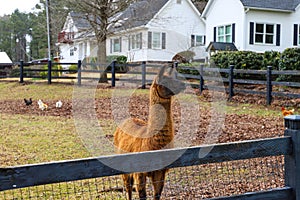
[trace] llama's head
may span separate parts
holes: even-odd
[[[170,98],[174,95],[178,94],[186,88],[185,83],[178,79],[177,80],[176,73],[176,69],[172,68],[174,67],[169,67],[168,65],[164,65],[159,72],[154,82],[155,87],[159,96],[160,97],[165,99]]]

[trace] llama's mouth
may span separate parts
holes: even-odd
[[[173,95],[179,94],[180,92],[186,89],[186,85],[184,84],[180,84],[180,85],[171,89],[170,91],[172,94]]]

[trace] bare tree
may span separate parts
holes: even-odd
[[[109,26],[110,26],[116,23],[116,16],[130,5],[130,4],[136,0],[79,0],[81,1],[75,0],[67,0],[70,4],[74,11],[82,13],[82,17],[90,23],[91,30],[86,30],[93,32],[97,41],[98,50],[97,55],[98,63],[106,63],[106,40],[109,33]],[[100,82],[107,82],[107,77],[106,73],[102,73],[100,78]],[[104,70],[104,66],[102,66],[101,70]]]

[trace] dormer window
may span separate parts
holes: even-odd
[[[181,4],[182,2],[182,0],[177,0],[177,4]]]

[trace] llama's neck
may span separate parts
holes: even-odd
[[[172,137],[173,137],[173,123],[171,106],[172,102],[172,99],[164,99],[160,97],[159,96],[155,91],[150,91],[150,106],[149,110],[148,127],[147,132],[148,136],[153,136],[154,138],[158,138],[165,137],[168,135]]]

